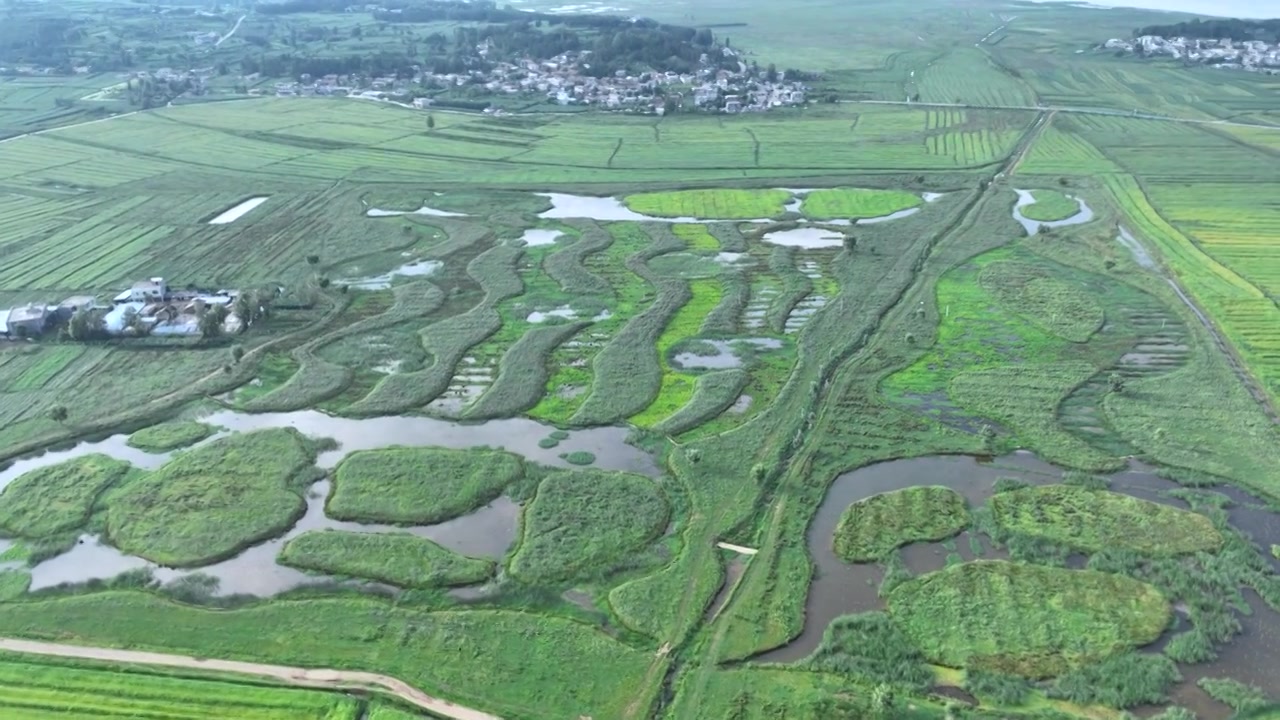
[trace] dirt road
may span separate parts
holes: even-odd
[[[153,665],[242,674],[275,679],[292,685],[325,689],[360,689],[386,692],[436,715],[455,720],[502,720],[496,716],[430,696],[398,679],[374,673],[328,669],[311,669],[235,661],[197,658],[186,656],[4,638],[0,638],[0,650],[14,652],[114,662]]]

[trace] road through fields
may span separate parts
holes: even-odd
[[[298,686],[333,690],[338,689],[372,690],[386,692],[438,716],[455,720],[502,720],[497,716],[458,705],[429,695],[393,677],[373,673],[330,669],[313,669],[225,660],[196,658],[187,656],[5,638],[0,638],[0,650],[23,653],[111,662],[162,666],[241,674],[269,678]]]

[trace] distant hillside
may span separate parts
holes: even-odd
[[[1197,19],[1192,21],[1174,24],[1146,26],[1135,31],[1135,37],[1151,35],[1164,37],[1211,38],[1220,39],[1227,38],[1237,41],[1255,40],[1270,43],[1280,43],[1280,19],[1264,20],[1221,19],[1204,20]]]

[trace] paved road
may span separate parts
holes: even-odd
[[[312,669],[235,661],[197,658],[186,656],[4,638],[0,638],[0,650],[24,653],[124,663],[153,665],[235,673],[269,678],[298,686],[327,689],[359,689],[384,691],[438,716],[455,720],[502,720],[496,716],[430,696],[398,679],[373,673],[327,669]]]

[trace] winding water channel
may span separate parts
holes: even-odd
[[[166,583],[196,572],[219,579],[218,594],[248,594],[268,597],[303,585],[332,582],[333,577],[305,573],[275,563],[286,541],[309,530],[332,529],[360,532],[406,532],[427,538],[462,554],[500,559],[515,541],[520,507],[505,496],[465,516],[430,526],[402,527],[337,521],[324,515],[324,505],[331,486],[327,477],[308,489],[306,515],[282,536],[252,547],[226,561],[191,570],[164,568],[100,542],[98,537],[86,534],[70,551],[41,562],[31,569],[31,590],[112,577],[130,569],[151,568],[156,579]],[[318,455],[317,466],[330,471],[350,452],[396,446],[465,448],[485,446],[505,449],[547,466],[573,467],[559,456],[579,450],[596,455],[595,468],[633,472],[655,477],[661,472],[649,454],[624,442],[628,431],[617,426],[574,431],[553,450],[538,446],[555,428],[524,419],[497,420],[479,424],[461,424],[425,417],[341,418],[314,411],[254,414],[220,411],[200,419],[223,429],[204,444],[231,433],[290,426],[311,437],[337,439],[338,448]],[[127,435],[120,434],[17,460],[0,472],[0,490],[25,472],[96,452],[122,460],[142,469],[156,469],[165,463],[173,453],[152,454],[127,446]]]
[[[806,601],[804,631],[789,644],[756,657],[756,661],[787,663],[804,659],[818,647],[826,627],[838,616],[885,609],[877,591],[884,573],[878,564],[846,564],[833,551],[833,535],[841,515],[850,504],[881,493],[918,485],[945,485],[964,496],[972,507],[983,505],[992,495],[996,479],[1009,476],[1032,484],[1050,484],[1061,480],[1062,470],[1022,451],[1005,457],[982,460],[965,456],[932,456],[880,463],[838,476],[808,528],[806,543],[816,571]],[[1213,662],[1180,667],[1184,680],[1177,688],[1173,701],[1197,712],[1202,719],[1226,718],[1231,715],[1194,685],[1200,677],[1230,677],[1259,687],[1276,697],[1280,691],[1280,615],[1265,605],[1251,590],[1244,593],[1252,613],[1239,616],[1244,632],[1219,650],[1219,658]],[[1264,548],[1280,541],[1280,515],[1267,510],[1257,498],[1234,488],[1215,486],[1212,490],[1230,497],[1229,522]],[[1182,486],[1155,475],[1150,468],[1134,462],[1128,470],[1110,476],[1110,489],[1130,496],[1184,508],[1186,504],[1164,493]],[[903,559],[909,570],[916,575],[943,568],[949,550],[941,543],[918,543],[902,548]],[[954,552],[965,560],[1006,557],[1003,551],[992,548],[987,538],[966,532],[954,539]],[[1273,567],[1280,572],[1280,561],[1273,561]]]

